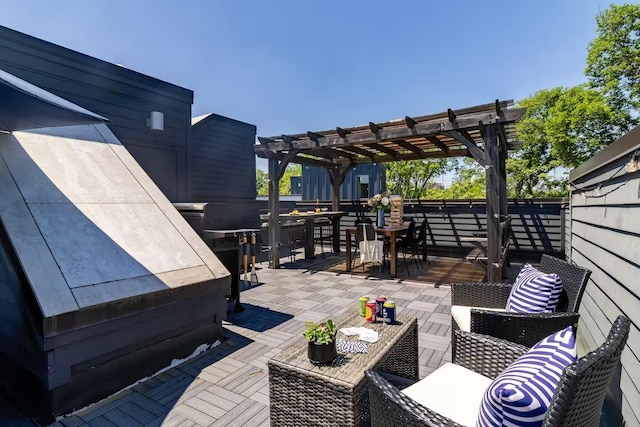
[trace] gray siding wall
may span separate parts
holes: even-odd
[[[190,122],[193,92],[148,76],[0,26],[0,69],[17,76],[31,83],[110,119],[109,126],[143,168],[170,200],[176,202],[189,200],[187,177],[188,141],[191,130]],[[145,125],[151,111],[164,112],[164,132],[153,132]]]
[[[369,182],[369,197],[386,190],[386,167],[382,164],[366,164],[359,165],[350,172],[345,179],[341,187],[341,200],[360,200],[358,184],[358,176],[363,175],[368,176]],[[309,166],[302,166],[302,200],[331,200],[332,196],[332,187],[329,179],[328,174],[324,168]]]
[[[582,352],[594,348],[603,342],[614,319],[621,313],[631,319],[632,325],[627,347],[622,354],[622,367],[619,380],[622,396],[617,403],[628,426],[640,426],[640,332],[638,326],[640,322],[640,233],[640,199],[638,189],[640,185],[640,172],[627,173],[625,167],[630,159],[629,154],[622,154],[615,158],[604,161],[588,174],[572,180],[570,234],[570,260],[593,271],[579,311],[581,316],[578,332],[579,347]],[[620,140],[601,153],[618,151]],[[640,149],[640,137],[636,137],[636,149]],[[616,391],[617,385],[611,389]]]
[[[256,126],[221,116],[212,114],[192,126],[191,155],[191,171],[192,201],[197,202],[230,200],[235,199],[249,199],[254,200],[256,195],[256,162],[254,148],[256,133]]]

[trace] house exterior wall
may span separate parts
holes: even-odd
[[[622,354],[622,361],[618,387],[612,387],[612,414],[620,411],[628,426],[640,426],[640,330],[640,312],[638,308],[640,301],[640,236],[640,172],[629,172],[626,167],[633,153],[640,151],[640,127],[637,127],[570,173],[571,191],[571,205],[568,241],[570,245],[570,260],[593,271],[580,307],[580,324],[578,330],[579,349],[582,353],[597,346],[603,342],[615,318],[622,313],[632,321],[631,329],[627,347]],[[615,419],[611,425],[621,425]]]
[[[256,126],[215,114],[211,114],[193,125],[191,145],[192,161],[190,166],[193,192],[192,197],[192,202],[205,202],[214,200],[233,199],[247,199],[254,200],[256,195],[256,162],[254,148],[256,133]]]
[[[186,201],[190,198],[187,173],[188,145],[191,129],[190,123],[193,92],[189,90],[45,41],[4,27],[0,26],[0,69],[16,76],[87,109],[110,119],[109,127],[171,202]],[[152,132],[145,123],[152,110],[164,113],[164,132]]]
[[[386,167],[382,164],[363,164],[356,167],[347,175],[341,187],[341,200],[357,200],[361,199],[359,191],[359,176],[367,176],[369,183],[369,192],[368,197],[386,190]],[[302,200],[332,200],[332,188],[327,171],[323,168],[304,165],[302,169]]]

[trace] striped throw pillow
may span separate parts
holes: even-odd
[[[525,264],[520,271],[512,288],[506,307],[506,312],[523,313],[549,313],[554,311],[559,300],[562,290],[562,281],[557,274],[548,274],[540,271],[529,264]]]
[[[525,426],[530,427],[541,426],[555,390],[559,383],[564,368],[576,361],[576,343],[573,328],[569,327],[553,334],[539,342],[507,368],[495,379],[485,392],[480,408],[477,423],[478,427],[493,426]]]

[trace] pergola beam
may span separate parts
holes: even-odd
[[[421,123],[416,124],[413,128],[404,127],[381,129],[376,133],[366,132],[349,134],[347,130],[339,128],[338,136],[331,136],[327,135],[315,141],[308,139],[301,139],[288,144],[284,142],[269,143],[269,148],[274,151],[288,150],[292,148],[299,149],[308,149],[318,147],[342,147],[355,144],[363,145],[390,140],[405,139],[405,138],[434,136],[441,132],[445,131],[476,128],[480,120],[487,125],[495,122],[496,118],[495,113],[485,112],[462,117],[458,116],[453,123],[448,121]],[[525,109],[512,109],[503,111],[506,121],[517,121],[524,113]]]
[[[372,144],[367,144],[368,146],[386,154],[396,159],[398,152],[388,147],[386,147],[378,143],[370,143]]]
[[[372,159],[375,157],[375,153],[373,153],[367,150],[354,146],[344,146],[339,149],[349,152],[361,155]]]
[[[424,152],[423,150],[416,146],[410,143],[405,140],[397,140],[392,142],[410,151],[419,156],[421,156]]]
[[[450,157],[449,152],[449,147],[447,146],[435,136],[430,136],[426,138],[429,141],[442,151],[445,155],[445,157]]]
[[[486,166],[487,163],[485,153],[480,147],[478,147],[474,141],[469,139],[464,136],[459,132],[455,131],[446,131],[442,133],[455,139],[464,145],[469,151],[475,160],[483,166]]]

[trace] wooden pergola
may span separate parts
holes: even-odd
[[[501,221],[507,216],[506,164],[507,150],[519,147],[515,137],[515,123],[526,113],[524,108],[513,108],[513,101],[497,101],[493,103],[455,110],[450,109],[442,113],[417,117],[413,117],[347,128],[338,127],[333,130],[271,137],[258,137],[259,143],[255,147],[256,156],[268,159],[269,191],[269,236],[273,266],[278,268],[280,243],[279,204],[279,182],[290,162],[326,168],[332,185],[332,210],[339,211],[340,199],[340,187],[348,173],[358,164],[455,157],[471,157],[484,166],[486,173],[487,227],[487,273],[489,281],[499,282],[501,273],[500,256],[502,248]]]

